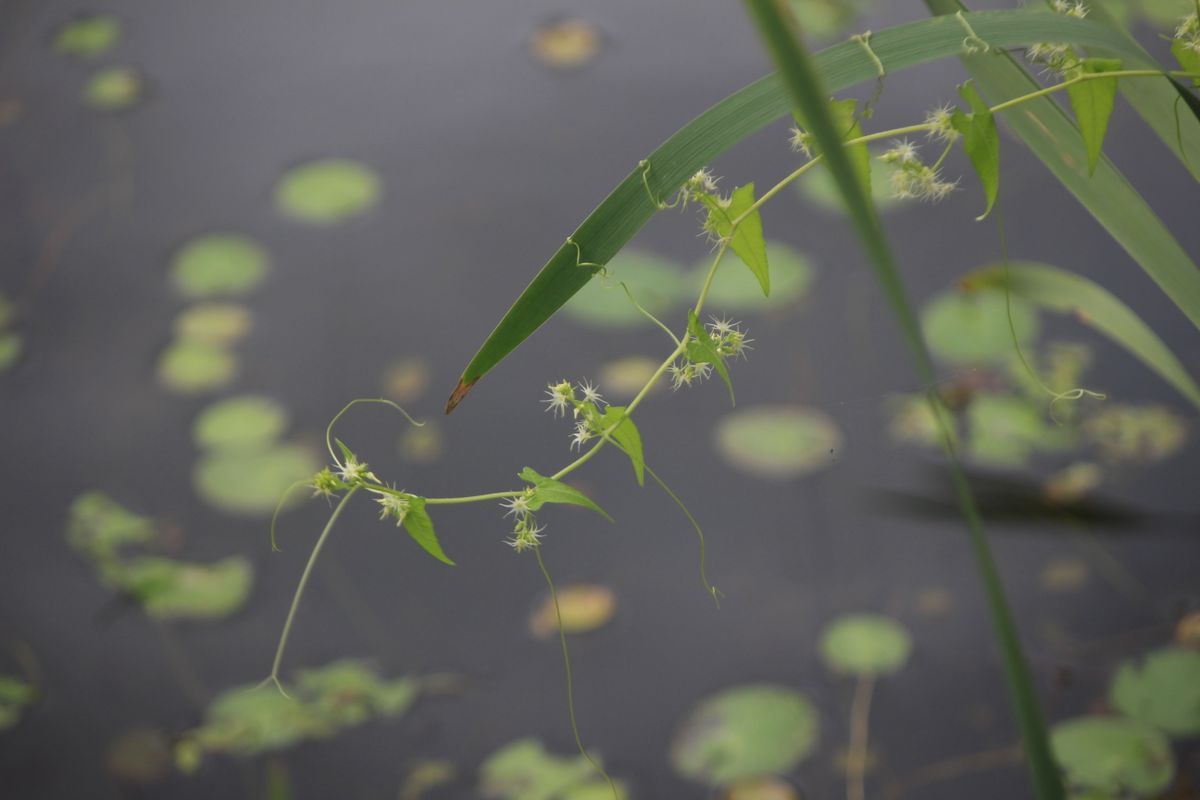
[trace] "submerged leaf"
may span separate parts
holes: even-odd
[[[25,707],[33,704],[37,698],[38,692],[35,685],[27,681],[0,674],[0,733],[16,725]]]
[[[912,648],[911,638],[907,631],[891,618],[875,614],[853,614],[840,617],[824,630],[820,642],[820,652],[827,665],[836,672],[859,676],[876,676],[896,672],[906,663]]]
[[[1151,463],[1166,459],[1181,449],[1188,437],[1189,427],[1186,421],[1174,411],[1164,406],[1138,406],[1123,404],[1107,404],[1083,423],[1083,434],[1100,452],[1103,457],[1112,461]]]
[[[213,391],[232,382],[238,371],[237,357],[224,348],[189,340],[181,340],[173,343],[160,355],[158,366],[158,380],[169,390],[186,394],[195,394]]]
[[[21,336],[17,334],[0,332],[0,374],[2,374],[11,368],[19,360],[23,350],[23,341]]]
[[[1148,654],[1142,661],[1133,660],[1123,663],[1114,676],[1109,695],[1112,706],[1123,714],[1151,725],[1174,737],[1185,738],[1200,734],[1200,651],[1181,648],[1164,648]]]
[[[1118,82],[1117,78],[1091,78],[1068,86],[1067,90],[1087,151],[1089,175],[1094,174],[1099,161],[1110,118],[1114,108]],[[1084,74],[1091,75],[1119,71],[1122,65],[1120,60],[1089,58],[1080,61],[1080,68]]]
[[[530,737],[512,742],[489,756],[480,767],[480,794],[485,797],[506,800],[565,800],[576,797],[574,792],[589,786],[594,782],[595,769],[584,756],[556,756],[546,752],[540,740]],[[602,782],[608,798],[612,798],[612,791]]]
[[[788,772],[812,752],[818,740],[818,720],[816,710],[806,696],[786,687],[766,685],[748,685],[729,689],[703,700],[680,726],[672,741],[671,760],[676,771],[688,778],[714,786],[726,786],[742,781]]]

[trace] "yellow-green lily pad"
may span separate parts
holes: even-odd
[[[427,389],[431,378],[431,371],[427,362],[418,358],[406,358],[389,365],[383,376],[383,385],[386,396],[400,404],[411,403],[419,399]]]
[[[219,401],[205,408],[197,418],[193,426],[193,438],[198,448],[211,450],[222,449],[260,449],[276,441],[288,425],[288,414],[284,408],[269,398],[256,395],[245,395]]]
[[[236,357],[224,348],[189,340],[180,340],[169,345],[160,356],[158,367],[159,381],[167,388],[173,391],[186,394],[204,393],[228,385],[237,374],[238,366]]]
[[[894,620],[878,614],[853,614],[840,617],[825,629],[820,638],[820,653],[827,665],[836,672],[858,676],[876,676],[892,673],[903,667],[911,653],[912,641],[907,631]]]
[[[726,460],[737,468],[750,474],[768,478],[792,478],[819,470],[829,465],[841,443],[841,434],[832,419],[819,410],[797,406],[764,406],[730,413],[719,421],[715,430],[716,448]]]
[[[234,556],[209,564],[191,563],[156,557],[141,557],[104,568],[105,582],[137,598],[149,615],[161,619],[218,619],[227,617],[241,608],[248,596],[253,582],[253,570],[248,560],[241,556]]]
[[[222,510],[242,516],[264,516],[272,513],[286,490],[296,483],[309,480],[321,465],[310,448],[295,444],[283,444],[260,450],[216,450],[202,457],[196,465],[193,477],[195,488],[203,500]],[[299,493],[293,493],[289,503],[300,502]]]
[[[97,561],[106,561],[116,556],[122,548],[133,546],[145,546],[158,540],[158,530],[150,518],[131,512],[101,492],[91,491],[80,495],[73,501],[68,511],[67,540],[75,550]]]
[[[547,752],[539,739],[528,737],[509,743],[488,757],[480,768],[480,793],[483,797],[507,800],[612,800],[613,793],[607,782],[597,776],[595,769],[582,755],[558,756]],[[628,795],[618,782],[618,798],[622,800]]]
[[[90,59],[100,56],[109,50],[119,41],[121,33],[121,22],[116,16],[109,14],[88,14],[69,21],[60,27],[54,37],[53,49],[60,54],[80,58]]]
[[[145,87],[145,80],[141,72],[135,68],[126,66],[113,66],[99,70],[88,79],[83,90],[83,100],[87,105],[104,110],[117,110],[131,107],[141,100]]]
[[[1123,714],[1150,724],[1174,737],[1189,737],[1200,734],[1200,650],[1170,647],[1151,652],[1141,661],[1131,660],[1122,664],[1113,678],[1109,695],[1111,705]]]
[[[280,179],[275,189],[275,203],[284,214],[305,222],[327,224],[340,222],[363,213],[375,206],[381,198],[383,189],[382,181],[375,171],[360,162],[339,158],[325,158],[305,163],[290,170]]]
[[[243,295],[252,291],[260,285],[267,275],[269,262],[266,251],[252,239],[244,235],[231,233],[209,233],[194,238],[186,243],[174,256],[171,269],[176,288],[185,298],[196,299]]]
[[[709,291],[709,304],[712,311],[739,314],[747,314],[785,306],[796,301],[806,293],[811,284],[814,271],[806,256],[792,248],[779,243],[767,243],[767,255],[770,268],[770,295],[765,297],[755,276],[735,259],[723,262],[715,276]],[[697,293],[702,286],[710,266],[709,262],[703,261],[693,269],[693,280]]]
[[[531,52],[536,59],[547,66],[559,69],[578,68],[594,60],[601,51],[604,43],[603,34],[595,24],[581,19],[562,19],[539,25],[530,38],[529,47]]]
[[[427,464],[435,462],[442,456],[444,448],[444,438],[440,427],[432,420],[427,420],[423,426],[406,428],[400,435],[399,444],[399,451],[402,458],[407,462],[415,464]]]
[[[589,632],[604,626],[611,620],[616,608],[616,596],[610,587],[593,584],[574,584],[560,587],[557,592],[564,633],[573,634]],[[558,630],[558,623],[552,598],[547,595],[538,605],[530,617],[529,624],[531,632],[536,636],[544,638],[556,634]]]
[[[397,717],[407,712],[420,694],[420,682],[416,678],[406,677],[389,680],[382,679],[375,668],[363,662],[345,658],[319,668],[303,670],[298,673],[296,686],[315,712],[323,718],[343,727],[361,724],[374,717]]]
[[[598,377],[606,398],[623,401],[632,399],[649,380],[659,367],[662,360],[640,355],[631,355],[614,359],[603,364],[600,368]],[[655,387],[660,390],[665,386],[665,382],[661,381]]]
[[[1154,728],[1140,721],[1119,717],[1087,716],[1060,723],[1051,729],[1051,746],[1071,791],[1108,792],[1114,797],[1148,798],[1155,796],[1170,784],[1175,770],[1174,759],[1168,740]]]
[[[23,338],[18,334],[0,332],[0,375],[13,367],[21,357],[23,350]]]
[[[252,328],[253,318],[249,310],[243,306],[227,303],[216,303],[199,303],[186,309],[177,316],[174,325],[177,338],[214,346],[227,347],[242,339]]]
[[[660,317],[671,309],[690,293],[690,286],[682,269],[673,262],[638,249],[626,249],[609,262],[606,276],[599,274],[595,276],[563,306],[563,310],[569,317],[579,322],[600,327],[626,328],[652,324],[633,304],[620,284],[625,282],[636,301],[649,312]]]
[[[1005,296],[999,292],[967,292],[952,290],[936,295],[923,308],[921,314],[922,327],[930,349],[936,357],[952,364],[973,365],[991,363],[1006,363],[1016,353],[1013,332],[1023,348],[1037,338],[1039,326],[1037,313],[1031,305],[1017,297],[1011,297],[1012,324],[1010,329]]]
[[[805,695],[785,687],[768,685],[746,685],[726,690],[703,700],[681,725],[674,737],[671,749],[671,761],[677,772],[688,778],[714,786],[726,786],[790,771],[814,749],[818,736],[818,717],[814,707]]]
[[[974,397],[968,409],[969,455],[975,461],[998,467],[1016,467],[1024,465],[1035,452],[1051,452],[1069,449],[1077,443],[1075,429],[1054,424],[1046,420],[1044,407],[1022,396],[982,393]]]
[[[1138,406],[1118,404],[1107,404],[1083,422],[1084,435],[1106,460],[1141,463],[1152,463],[1166,459],[1180,450],[1186,441],[1189,433],[1188,423],[1173,410],[1162,406]]]

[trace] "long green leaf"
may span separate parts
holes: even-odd
[[[1004,265],[989,266],[967,275],[962,282],[965,287],[1003,290],[1006,283],[1012,294],[1056,312],[1074,315],[1079,321],[1094,328],[1129,351],[1200,409],[1200,388],[1172,352],[1143,320],[1120,299],[1090,279],[1051,265],[1027,262],[1011,262],[1006,282]]]
[[[1059,105],[1047,97],[1040,97],[1003,114],[1004,120],[1015,135],[1025,143],[1060,181],[1193,322],[1200,328],[1200,271],[1147,203],[1108,159],[1101,155],[1094,174],[1089,177],[1087,152],[1079,130]],[[1025,95],[1041,87],[1008,53],[993,49],[989,53],[963,54],[962,59],[981,90],[996,103]],[[936,14],[953,15],[962,8],[958,0],[924,0]]]
[[[778,0],[746,0],[762,37],[796,105],[811,124],[811,130],[850,213],[851,219],[916,361],[919,374],[928,387],[935,386],[933,365],[914,310],[907,298],[899,270],[877,214],[844,147],[826,103],[828,96],[814,65],[789,24],[789,18]],[[1000,577],[982,528],[982,522],[966,478],[954,452],[949,430],[943,424],[941,433],[950,462],[952,479],[962,515],[965,519],[987,597],[1036,792],[1039,800],[1061,800],[1065,795],[1062,780],[1050,750],[1049,739],[1036,694]],[[942,421],[938,400],[931,389],[927,395],[936,419]]]
[[[676,133],[646,159],[646,167],[636,167],[586,219],[540,271],[488,337],[465,370],[446,407],[450,412],[482,377],[546,321],[600,269],[632,238],[658,209],[657,201],[668,200],[687,178],[736,143],[792,110],[786,92],[775,76],[767,76],[718,103]],[[965,14],[965,18],[980,37],[997,48],[1025,46],[1038,41],[1063,41],[1122,58],[1127,63],[1138,63],[1139,50],[1122,32],[1098,23],[1041,11],[1013,10]],[[872,33],[871,49],[891,73],[961,53],[965,31],[958,20],[936,17]],[[875,64],[859,44],[845,41],[814,56],[826,87],[833,93],[879,76]]]

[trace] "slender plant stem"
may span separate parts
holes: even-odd
[[[270,675],[267,680],[276,684],[282,690],[279,677],[281,665],[291,631],[300,602],[319,556],[335,525],[342,512],[359,487],[353,485],[339,501],[331,514],[310,555],[297,587],[287,616],[274,659]]]
[[[868,760],[869,724],[870,708],[876,681],[875,675],[862,675],[857,678],[850,713],[850,730],[846,769],[847,777],[847,800],[865,800],[865,778]]]

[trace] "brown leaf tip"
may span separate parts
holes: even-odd
[[[470,391],[473,387],[478,379],[470,381],[460,380],[448,399],[445,408],[445,414],[449,415],[457,407]]]

